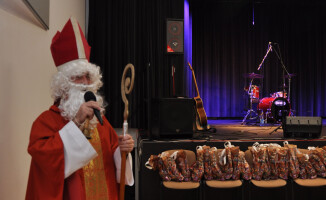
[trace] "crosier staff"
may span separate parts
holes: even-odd
[[[128,104],[128,99],[126,98],[126,94],[130,94],[133,88],[134,83],[135,73],[134,67],[131,63],[127,64],[123,72],[121,83],[121,91],[122,99],[125,105],[124,113],[123,115],[124,119],[123,126],[123,135],[124,137],[128,130],[128,123],[127,121],[129,112],[128,110],[129,102]],[[120,185],[120,200],[124,200],[125,184],[125,178],[126,158],[126,152],[121,152],[121,166]],[[130,77],[126,77],[127,72],[129,68],[131,71],[131,80]]]

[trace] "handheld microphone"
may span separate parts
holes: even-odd
[[[93,92],[89,91],[87,91],[84,95],[85,102],[92,101],[96,101],[96,97]],[[103,120],[102,118],[99,110],[94,108],[93,111],[94,109],[94,113],[101,125],[103,125]]]

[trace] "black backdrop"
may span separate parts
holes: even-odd
[[[256,71],[264,56],[269,42],[278,43],[280,48],[284,64],[289,72],[297,75],[291,79],[291,100],[292,108],[297,116],[326,116],[326,83],[325,79],[326,71],[326,28],[325,18],[326,20],[325,3],[321,1],[280,1],[276,0],[272,1],[264,0],[254,1],[194,1],[190,5],[193,15],[193,59],[196,70],[197,78],[206,111],[209,117],[235,117],[244,116],[248,96],[244,91],[244,87],[249,84],[249,79],[244,79],[243,74],[253,72],[265,75],[263,80],[256,79],[256,85],[260,85],[260,98],[269,97],[270,93],[281,91],[282,79],[282,67],[274,51],[268,55],[261,70]]]
[[[256,2],[245,0],[224,1],[218,0],[190,0],[190,9],[192,14],[193,44],[193,64],[200,92],[208,117],[242,117],[246,108],[246,96],[243,90],[247,80],[242,75],[250,72],[261,73],[264,77],[261,87],[261,97],[266,97],[273,92],[280,91],[279,87],[282,83],[282,68],[274,52],[269,54],[261,71],[257,71],[258,66],[265,54],[268,42],[271,41],[279,44],[283,61],[289,72],[298,74],[292,80],[292,108],[296,111],[296,115],[326,116],[326,106],[325,60],[326,48],[325,3],[316,0],[310,1],[269,1],[263,0]],[[130,106],[130,127],[146,128],[148,119],[148,89],[152,97],[159,98],[172,96],[171,64],[176,65],[176,96],[196,96],[195,91],[189,93],[185,81],[190,79],[183,76],[186,66],[182,55],[165,55],[165,23],[167,18],[183,19],[184,0],[98,0],[89,2],[89,20],[88,41],[92,47],[91,60],[101,67],[104,79],[104,86],[102,91],[108,103],[106,115],[114,127],[121,127],[123,119],[122,115],[124,106],[121,99],[120,88],[121,78],[124,67],[129,62],[135,65],[136,71],[135,88],[129,98]],[[151,81],[147,81],[148,63],[150,63],[150,73]],[[255,26],[252,25],[254,11]]]
[[[183,89],[183,55],[169,55],[165,54],[165,24],[167,18],[183,19],[183,0],[126,0],[122,1],[116,0],[98,0],[89,2],[89,20],[88,41],[92,47],[91,56],[91,62],[95,63],[101,67],[103,73],[104,85],[102,92],[106,98],[108,104],[106,116],[114,127],[121,127],[123,119],[123,110],[124,106],[122,101],[120,88],[122,73],[124,68],[127,63],[132,63],[135,67],[136,76],[134,89],[132,93],[129,97],[130,110],[129,123],[132,127],[143,128],[147,128],[147,118],[148,106],[147,102],[149,89],[152,97],[157,98],[172,96],[172,88],[171,69],[172,63],[176,68],[176,95],[182,95]],[[150,62],[150,81],[147,81],[148,67]]]

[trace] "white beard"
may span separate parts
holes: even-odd
[[[68,91],[66,95],[61,98],[60,104],[58,108],[61,110],[61,114],[65,119],[69,120],[69,121],[74,119],[81,105],[85,102],[84,97],[85,92],[89,90],[92,91],[92,88],[89,87],[89,85],[77,84],[72,83],[70,84],[70,88]],[[90,121],[90,125],[94,127],[95,127],[98,122],[96,117],[94,116]],[[97,101],[100,105],[101,108],[103,105],[103,99],[100,95],[96,94]],[[104,108],[103,110],[102,108],[102,114],[103,112]]]

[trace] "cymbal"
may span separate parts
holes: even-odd
[[[264,77],[264,76],[260,74],[251,73],[247,73],[242,75],[246,78],[256,79],[254,78],[259,79],[260,79]]]
[[[284,74],[284,78],[288,78],[291,77],[289,78],[296,76],[296,74],[294,72],[293,74],[285,75]]]

